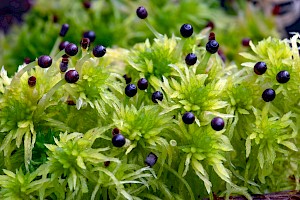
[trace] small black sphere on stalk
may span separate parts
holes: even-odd
[[[96,35],[94,31],[87,31],[83,33],[83,38],[88,38],[89,39],[91,43],[95,41],[96,37]]]
[[[158,91],[157,91],[153,93],[152,96],[152,100],[154,103],[158,103],[157,100],[162,101],[163,100],[163,96],[162,92]]]
[[[136,85],[132,84],[128,84],[125,89],[125,93],[128,97],[132,97],[136,95],[137,91],[137,89]]]
[[[148,14],[148,13],[145,7],[141,6],[137,8],[136,12],[137,16],[141,19],[143,19],[147,18]]]
[[[186,56],[185,61],[187,65],[194,65],[197,61],[197,57],[194,53],[190,53]]]
[[[79,75],[77,71],[75,70],[68,70],[70,71],[66,72],[65,76],[65,80],[69,83],[76,83],[79,79]]]
[[[69,56],[74,56],[78,53],[78,49],[77,45],[73,44],[74,43],[69,43],[65,48],[65,53]]]
[[[190,37],[193,33],[193,29],[192,25],[188,24],[183,24],[180,29],[180,34],[181,32],[182,37],[186,38]]]
[[[112,134],[113,136],[120,133],[120,130],[118,128],[114,128],[112,131]]]
[[[29,57],[25,57],[27,58],[24,58],[24,62],[25,64],[29,64],[31,61]]]
[[[186,124],[190,124],[194,123],[195,119],[195,117],[193,113],[191,112],[186,112],[182,117],[183,122]]]
[[[59,36],[60,35],[62,37],[64,37],[68,31],[69,29],[69,24],[63,24],[61,28]]]
[[[269,102],[274,100],[276,96],[276,94],[274,90],[270,88],[267,89],[263,92],[262,97],[265,102]]]
[[[43,55],[39,57],[38,60],[38,65],[42,68],[47,68],[51,66],[52,62],[52,58],[50,56],[46,55]]]
[[[211,40],[207,42],[209,43],[206,44],[206,48],[207,52],[211,53],[212,54],[213,54],[217,52],[219,48],[219,43],[215,40]]]
[[[121,134],[117,134],[113,136],[112,140],[112,144],[116,147],[123,147],[125,145],[126,141],[125,137]]]
[[[211,122],[211,126],[215,131],[219,131],[223,129],[225,125],[224,120],[220,117],[217,117],[213,118]]]
[[[267,69],[267,66],[265,62],[257,62],[254,66],[254,71],[257,75],[261,75],[265,73]]]
[[[282,71],[281,71],[277,74],[276,79],[279,83],[287,83],[290,79],[290,75],[288,71],[284,70]]]
[[[148,86],[148,82],[147,79],[143,78],[139,79],[139,80],[137,84],[139,89],[142,90],[146,90]]]
[[[84,2],[83,0],[83,4],[82,2],[83,7],[87,9],[91,8],[92,5],[91,2],[92,1],[86,0]]]
[[[93,55],[96,57],[103,57],[106,53],[106,48],[105,47],[101,45],[98,45],[94,47],[93,50]]]

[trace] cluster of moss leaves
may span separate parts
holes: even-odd
[[[136,44],[130,48],[110,47],[104,57],[96,58],[92,56],[83,63],[82,58],[93,52],[81,50],[76,56],[69,58],[69,69],[76,69],[79,73],[79,80],[74,84],[64,83],[64,73],[60,72],[60,58],[53,57],[53,63],[49,69],[40,68],[35,61],[29,65],[37,65],[19,77],[20,73],[12,77],[7,75],[7,71],[3,68],[0,74],[0,156],[2,173],[0,177],[0,199],[46,199],[194,199],[208,197],[213,197],[213,193],[228,197],[233,194],[239,194],[251,199],[250,194],[295,189],[299,189],[299,156],[298,147],[300,140],[298,132],[300,111],[298,107],[299,101],[299,67],[300,59],[298,48],[300,37],[296,35],[287,41],[271,37],[255,43],[250,42],[250,48],[241,54],[247,62],[240,65],[224,62],[218,54],[209,54],[204,47],[208,40],[209,30],[194,26],[195,33],[188,39],[180,38],[178,31],[179,27],[174,27],[174,35],[162,35]],[[147,90],[138,90],[136,95],[130,98],[125,95],[126,82],[123,77],[124,73],[131,77],[131,83],[136,84],[140,78],[145,77],[149,83]],[[117,127],[127,140],[121,149],[112,145],[112,130]],[[225,121],[225,128],[220,131],[213,130],[209,123],[215,116],[222,117]],[[273,88],[276,92],[276,99],[271,102],[264,102],[261,95],[266,88]],[[276,74],[283,69],[289,71],[291,78],[287,83],[281,84],[276,81]],[[259,76],[253,72],[254,64],[260,61],[266,62],[268,68],[265,74]],[[193,124],[188,125],[183,122],[182,115],[188,111],[193,112],[196,119]],[[196,54],[198,59],[195,65],[189,66],[185,64],[185,56],[191,52]],[[145,159],[151,153],[159,157],[154,167],[145,166]],[[162,91],[164,100],[155,103],[150,99],[154,91]],[[28,86],[29,76],[35,76],[37,80],[35,87]],[[72,24],[68,36],[81,38],[81,33],[71,34]],[[91,50],[101,40],[101,36],[90,46]],[[217,33],[216,37],[222,49],[222,41]],[[171,6],[164,1],[160,8]],[[57,46],[52,52],[58,53]],[[157,17],[161,17],[162,13],[156,13]],[[120,3],[115,0],[109,3]],[[28,66],[24,63],[20,68]],[[124,8],[118,4],[117,8]]]

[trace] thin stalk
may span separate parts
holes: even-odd
[[[78,60],[75,66],[75,70],[80,74],[78,75],[81,75],[82,69],[83,64],[91,58],[91,54],[87,54],[85,55],[80,59]]]
[[[60,87],[66,83],[68,83],[64,80],[66,79],[63,79],[61,80],[54,85],[48,92],[49,93],[44,94],[42,98],[39,100],[36,111],[35,115],[37,116],[41,116],[39,115],[45,110],[46,104],[53,95]]]
[[[62,37],[58,37],[55,42],[53,47],[50,53],[50,57],[54,57],[57,50],[58,48],[59,50],[59,46],[62,41]]]
[[[36,60],[27,65],[18,72],[17,73],[13,78],[11,84],[12,85],[19,80],[20,80],[21,76],[26,72],[33,68],[37,65],[37,61]]]
[[[144,19],[144,23],[145,22],[147,26],[155,36],[157,38],[162,38],[163,36],[163,35],[156,31],[153,26],[149,23],[148,19],[146,19],[148,18]]]
[[[197,68],[196,72],[197,74],[200,73],[205,73],[205,70],[209,60],[212,54],[211,54],[207,52],[206,52],[202,58],[201,62],[200,63]]]

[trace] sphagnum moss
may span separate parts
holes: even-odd
[[[213,194],[224,195],[228,198],[232,194],[239,194],[251,199],[250,193],[263,193],[278,190],[299,189],[299,155],[297,146],[299,145],[299,88],[300,78],[299,67],[300,59],[297,46],[300,38],[298,33],[288,41],[271,38],[263,40],[256,45],[249,41],[252,52],[240,54],[251,61],[243,64],[244,68],[239,70],[240,66],[226,65],[217,53],[220,44],[211,36],[207,44],[208,32],[183,31],[184,42],[181,37],[161,35],[153,29],[145,17],[151,17],[151,13],[140,12],[141,6],[137,12],[157,37],[151,45],[149,40],[134,46],[131,50],[105,48],[101,45],[97,45],[91,50],[81,44],[81,50],[73,42],[58,50],[59,42],[55,44],[52,54],[29,64],[24,63],[14,77],[9,78],[4,69],[1,70],[0,89],[0,110],[1,154],[3,175],[0,175],[0,199],[22,199],[26,196],[31,199],[191,199],[208,197],[213,198]],[[260,62],[266,63],[267,69],[255,67]],[[123,78],[124,72],[132,79],[132,84]],[[264,94],[270,88],[276,95]],[[278,178],[286,184],[275,185]],[[192,59],[185,57],[193,52]],[[64,53],[72,57],[66,58]],[[133,83],[137,83],[139,91]],[[32,77],[36,80],[34,85]]]

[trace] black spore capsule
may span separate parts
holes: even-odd
[[[158,103],[157,100],[162,101],[163,100],[163,96],[162,92],[158,91],[157,91],[153,93],[152,96],[152,100],[154,103]]]
[[[288,71],[284,70],[282,71],[281,71],[277,74],[276,79],[279,83],[287,83],[290,79],[290,75]]]
[[[145,7],[141,6],[137,8],[136,12],[137,16],[141,19],[143,19],[147,18],[148,14],[148,13]]]
[[[60,64],[60,71],[62,72],[66,72],[68,68],[68,58],[62,58],[62,60]]]
[[[69,43],[65,48],[65,53],[69,56],[74,56],[78,53],[78,49],[77,45],[76,45],[73,43]]]
[[[51,66],[52,62],[52,58],[50,56],[46,55],[43,55],[39,57],[38,60],[38,65],[42,68],[47,68]]]
[[[155,154],[151,152],[152,153],[149,153],[144,162],[144,163],[150,167],[153,167],[155,163],[156,163],[158,158]]]
[[[261,75],[265,73],[267,69],[267,66],[265,62],[257,62],[254,66],[254,71],[257,75]]]
[[[148,82],[147,79],[143,78],[139,79],[137,84],[139,89],[142,90],[146,90],[148,86]]]
[[[196,54],[192,53],[190,53],[186,56],[185,60],[186,64],[192,66],[190,65],[194,65],[197,61],[197,57]]]
[[[183,122],[186,124],[190,124],[194,123],[195,119],[195,117],[193,113],[191,112],[186,112],[182,117]]]
[[[126,141],[125,137],[121,134],[117,134],[113,136],[112,140],[112,144],[116,147],[121,147],[125,145]]]
[[[112,135],[115,135],[120,133],[120,130],[118,128],[114,128],[112,131]]]
[[[224,120],[220,117],[217,117],[213,118],[211,122],[211,126],[215,131],[219,131],[223,129],[225,125]]]
[[[218,51],[219,47],[219,43],[215,40],[209,40],[207,44],[206,43],[206,48],[207,52],[211,53],[212,54],[216,53]]]
[[[87,38],[91,41],[89,42],[94,42],[96,38],[96,35],[94,31],[87,31],[83,33],[83,38]]]
[[[65,80],[69,83],[76,83],[79,79],[79,75],[77,71],[75,70],[69,70],[69,71],[65,73]]]
[[[93,49],[93,55],[96,57],[103,57],[106,53],[106,48],[104,46],[100,45],[96,45]]]
[[[65,49],[68,44],[70,44],[70,42],[68,41],[62,41],[59,46],[59,50],[61,50]]]
[[[136,95],[137,91],[137,89],[136,85],[132,84],[128,84],[125,89],[125,93],[128,97],[132,97]]]
[[[274,90],[270,88],[267,89],[263,92],[262,97],[265,102],[269,102],[274,100],[276,96],[276,94]]]
[[[69,24],[63,24],[61,28],[59,36],[60,35],[62,37],[64,37],[68,31],[69,29]]]
[[[180,34],[181,32],[182,37],[186,38],[190,37],[193,33],[193,28],[191,24],[183,24],[180,29]]]

